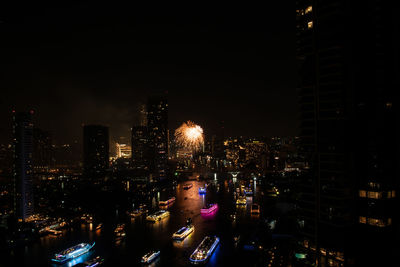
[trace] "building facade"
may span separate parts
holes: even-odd
[[[149,165],[154,178],[157,180],[164,180],[167,176],[167,171],[169,150],[169,146],[168,115],[168,103],[166,97],[158,96],[154,97],[150,97],[148,100],[147,109],[147,123],[149,138],[149,143],[150,155],[151,161]]]
[[[149,159],[150,154],[149,145],[149,138],[147,126],[133,126],[132,129],[132,137],[131,141],[132,147],[132,167],[137,170],[149,170],[150,158]]]
[[[83,128],[83,154],[84,172],[87,177],[94,176],[103,175],[109,167],[109,128],[105,126],[97,125],[85,125]]]
[[[27,112],[17,112],[13,111],[13,138],[14,162],[13,185],[14,192],[13,201],[14,213],[17,219],[21,221],[24,221],[34,214],[33,176],[33,161],[32,157],[33,151],[33,123],[32,119],[33,111]]]
[[[300,151],[307,161],[297,188],[299,195],[298,201],[299,221],[304,244],[310,254],[314,254],[314,259],[318,266],[351,266],[374,262],[386,266],[383,262],[389,259],[390,250],[387,245],[393,233],[396,188],[398,175],[395,168],[397,159],[396,130],[397,121],[394,100],[394,88],[398,87],[397,77],[398,73],[398,26],[394,22],[394,5],[381,1],[365,1],[361,4],[349,1],[325,1],[297,0],[296,4],[297,24],[297,58],[299,62],[300,82],[298,86],[300,109]],[[373,255],[386,255],[378,257],[373,259]]]

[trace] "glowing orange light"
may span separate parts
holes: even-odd
[[[198,125],[190,121],[183,123],[175,132],[175,139],[178,145],[182,146],[184,148],[189,149],[195,151],[197,151],[201,149],[204,143],[204,138],[203,129]]]

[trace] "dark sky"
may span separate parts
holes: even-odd
[[[147,96],[167,91],[170,108],[170,130],[174,129],[185,120],[192,120],[203,126],[207,133],[214,133],[223,120],[227,135],[239,135],[252,136],[293,135],[297,133],[297,120],[295,47],[294,8],[292,1],[270,1],[267,6],[245,5],[225,5],[193,6],[159,6],[154,2],[152,6],[143,6],[123,4],[113,1],[103,4],[99,2],[83,2],[77,5],[63,0],[53,4],[38,4],[36,1],[28,6],[0,4],[1,63],[0,86],[0,142],[6,142],[10,136],[11,108],[22,109],[34,108],[36,126],[52,132],[56,142],[68,142],[73,139],[81,140],[81,123],[102,123],[110,126],[112,138],[129,135],[129,129],[137,120],[138,103],[144,103]]]

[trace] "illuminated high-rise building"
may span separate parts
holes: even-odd
[[[131,158],[132,151],[130,146],[128,144],[122,143],[116,143],[116,154],[117,158]]]
[[[97,125],[85,125],[83,128],[83,142],[84,158],[83,156],[84,164],[84,171],[87,178],[104,174],[109,167],[109,128],[105,126]]]
[[[149,145],[151,158],[150,167],[151,171],[152,171],[155,179],[162,180],[167,177],[167,167],[169,150],[168,137],[168,103],[166,97],[157,96],[155,97],[151,97],[148,99],[147,110],[147,122],[149,137]]]
[[[298,86],[301,117],[300,133],[301,151],[307,162],[298,185],[299,198],[297,202],[303,243],[319,266],[389,266],[384,261],[390,261],[390,246],[396,221],[395,202],[398,174],[395,167],[398,162],[396,140],[396,114],[394,100],[394,88],[398,87],[398,39],[398,27],[394,22],[393,4],[382,0],[357,2],[341,0],[337,1],[325,1],[299,0],[296,3],[297,21],[297,57],[300,64],[300,82]]]
[[[13,201],[14,213],[17,219],[24,221],[34,214],[33,178],[32,158],[33,150],[33,124],[32,119],[33,111],[27,112],[17,112],[13,111],[13,138],[14,160],[13,183],[14,194],[13,195]]]

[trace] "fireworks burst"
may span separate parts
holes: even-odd
[[[189,149],[193,151],[199,151],[202,147],[204,143],[204,138],[203,129],[198,125],[190,121],[186,122],[184,122],[175,132],[175,139],[177,144],[185,148]]]

